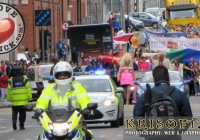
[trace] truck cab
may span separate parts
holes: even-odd
[[[166,17],[167,23],[172,25],[183,24],[188,24],[192,23],[199,24],[200,11],[199,6],[199,1],[197,0],[187,0],[183,2],[182,0],[165,0],[166,12]]]

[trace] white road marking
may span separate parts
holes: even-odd
[[[3,133],[12,131],[14,129],[7,129],[9,130],[1,131],[0,132],[1,133]]]
[[[1,128],[6,128],[4,127],[0,127]]]
[[[117,137],[122,137],[124,135],[117,135]]]

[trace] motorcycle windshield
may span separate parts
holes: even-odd
[[[74,110],[67,110],[66,108],[60,107],[56,107],[58,108],[55,108],[51,110],[47,110],[46,112],[48,116],[52,122],[57,123],[55,122],[60,123],[67,122],[74,112]]]

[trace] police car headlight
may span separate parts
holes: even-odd
[[[183,93],[184,91],[184,86],[180,86],[179,90],[180,89]]]
[[[66,122],[64,123],[57,123],[49,124],[49,126],[52,132],[55,136],[62,136],[66,135],[71,126],[72,123]]]
[[[114,100],[106,100],[104,101],[99,105],[102,106],[108,106],[116,103],[115,102]]]
[[[138,86],[137,92],[140,96],[141,95],[144,93],[144,90],[143,90],[139,87]]]

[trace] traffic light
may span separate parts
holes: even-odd
[[[45,50],[48,50],[48,48],[51,48],[51,32],[48,30],[44,30],[44,46]]]

